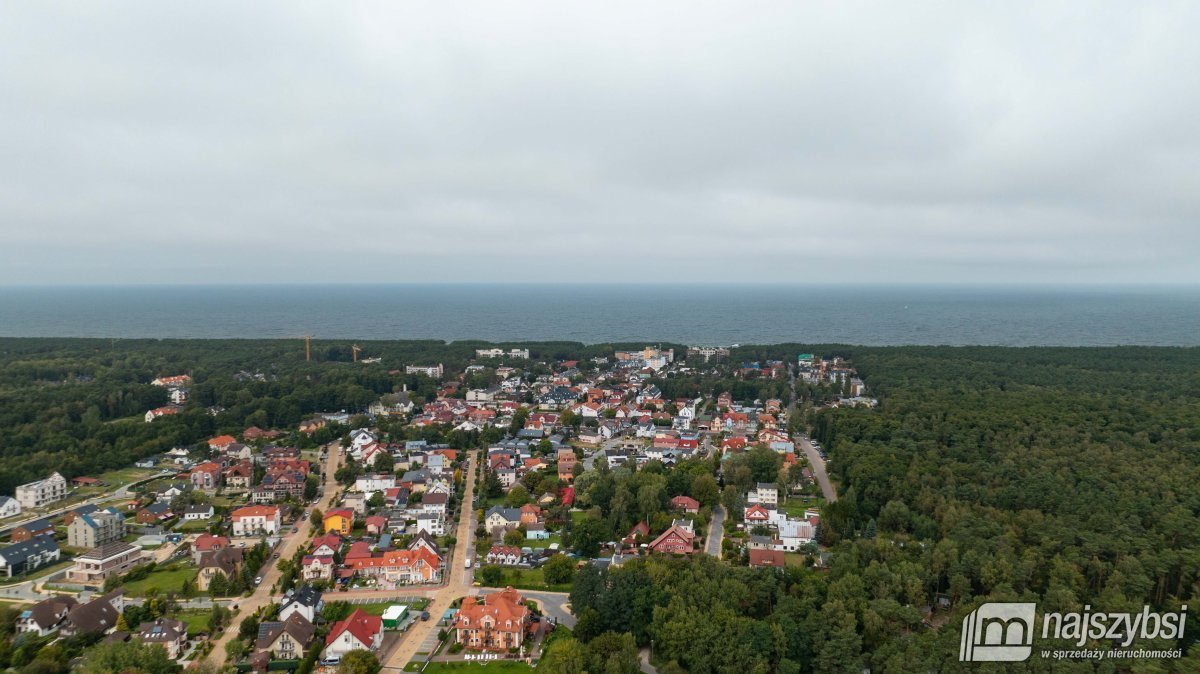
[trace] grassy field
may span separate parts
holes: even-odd
[[[785,566],[805,566],[808,555],[803,553],[793,552],[785,552]]]
[[[806,509],[819,509],[823,504],[823,500],[818,497],[813,497],[806,501],[803,498],[794,496],[787,499],[782,503],[778,507],[780,511],[785,513],[792,518],[803,518]]]
[[[188,637],[193,638],[200,633],[207,633],[209,629],[211,614],[210,610],[194,610],[190,611],[181,611],[174,616],[174,618],[182,621],[188,625]]]
[[[433,662],[423,671],[427,674],[436,674],[443,672],[532,672],[533,668],[523,662],[501,661],[490,661],[488,662],[456,662],[452,663],[438,662]],[[416,671],[418,670],[406,667],[404,671]]]
[[[560,592],[569,592],[572,584],[556,585],[546,585],[542,568],[526,569],[503,568],[503,575],[500,582],[495,586],[501,588],[509,586],[519,589],[538,590]]]
[[[544,540],[526,540],[522,542],[521,547],[528,547],[537,549],[542,548],[548,548],[551,544],[558,543],[561,549],[562,545],[561,534],[555,533],[550,535],[550,537]]]
[[[123,586],[129,596],[144,596],[149,588],[156,588],[161,595],[170,592],[179,592],[184,580],[195,580],[198,570],[191,566],[182,562],[175,562],[166,566],[157,568],[145,578],[127,583]]]

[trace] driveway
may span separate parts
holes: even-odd
[[[797,438],[795,441],[804,451],[813,470],[814,475],[821,489],[826,501],[830,503],[837,501],[836,491],[828,477],[825,465],[825,460],[821,458],[819,452],[814,448],[809,440],[802,438]]]
[[[719,559],[722,551],[722,543],[724,532],[723,524],[726,517],[726,512],[722,504],[717,504],[713,509],[712,516],[705,545],[705,553]]]

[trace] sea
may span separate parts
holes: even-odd
[[[571,285],[394,284],[374,285],[0,286],[0,337],[283,338],[311,335],[317,338],[479,340],[498,342],[560,340],[590,343],[657,341],[711,346],[792,342],[873,345],[996,345],[1015,346],[1200,345],[1200,286],[1158,287],[763,285],[671,284]]]

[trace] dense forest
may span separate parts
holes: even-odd
[[[867,347],[798,344],[736,348],[733,361],[793,360],[800,351],[848,358],[881,404],[876,408],[805,408],[805,420],[827,448],[841,498],[824,509],[821,538],[832,553],[825,568],[790,567],[785,571],[751,570],[705,559],[637,561],[619,569],[581,573],[572,599],[581,621],[580,642],[628,629],[641,646],[653,642],[666,672],[756,671],[954,671],[964,668],[957,662],[958,624],[966,613],[985,600],[1035,600],[1043,611],[1079,610],[1086,604],[1110,611],[1177,610],[1200,593],[1200,349],[1123,347],[1119,348]],[[399,373],[405,364],[441,364],[460,371],[483,343],[360,342],[364,355],[382,357],[381,365],[351,365],[350,344],[313,342],[314,363],[305,363],[303,341],[1,340],[0,349],[0,492],[56,469],[73,476],[128,465],[134,458],[252,425],[289,427],[318,410],[361,411],[378,396],[406,388],[420,401],[435,395],[435,381]],[[714,496],[698,470],[627,477],[598,472],[582,499],[599,540],[618,533],[670,494],[703,492],[706,505]],[[146,425],[140,415],[165,401],[165,391],[147,384],[155,377],[186,372],[196,379],[185,412]],[[536,360],[586,359],[639,345],[554,344],[528,344]],[[1189,655],[1177,663],[1137,663],[1132,671],[1199,671],[1194,619],[1182,643]],[[1020,671],[1123,671],[1106,665],[1030,662],[1005,668]],[[710,379],[665,379],[673,394],[721,385]],[[764,392],[778,393],[775,382],[754,382]]]
[[[571,600],[580,615],[579,640],[629,628],[640,645],[652,644],[665,672],[789,672],[990,670],[957,662],[961,619],[984,601],[1034,601],[1041,611],[1082,611],[1085,605],[1108,611],[1177,610],[1200,593],[1200,350],[1165,348],[875,348],[787,345],[751,348],[744,358],[785,359],[801,350],[849,358],[882,403],[877,409],[838,408],[807,412],[816,437],[825,442],[842,497],[825,509],[821,540],[833,551],[824,569],[751,570],[700,560],[651,559],[608,571],[585,570],[577,580]],[[1129,664],[1038,661],[992,667],[991,671],[1200,671],[1200,649],[1191,648],[1200,631],[1192,621],[1181,643],[1184,659]],[[1177,644],[1142,644],[1146,648],[1171,648]]]

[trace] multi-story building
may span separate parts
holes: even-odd
[[[102,584],[110,576],[123,574],[143,561],[143,554],[140,546],[119,541],[105,544],[87,551],[75,558],[75,565],[68,574],[69,581],[91,585]]]
[[[282,525],[281,509],[275,506],[257,505],[238,508],[231,513],[232,529],[234,536],[272,535],[279,532]]]
[[[120,541],[126,534],[125,517],[118,511],[111,507],[106,509],[78,515],[71,522],[67,529],[68,546],[79,548],[95,548],[116,541]]]
[[[49,504],[64,499],[67,494],[67,482],[61,474],[54,472],[48,478],[17,486],[15,494],[15,498],[24,509],[44,507]]]
[[[484,596],[480,602],[475,596],[468,596],[463,599],[460,610],[455,616],[453,625],[457,642],[467,649],[489,651],[506,651],[511,648],[519,648],[523,643],[529,623],[530,614],[523,598],[513,588],[509,587],[504,590]]]
[[[16,575],[25,574],[59,560],[61,554],[59,546],[52,536],[38,536],[28,540],[16,543],[0,549],[0,574],[10,578]]]
[[[435,379],[440,379],[444,373],[444,369],[442,363],[435,366],[430,366],[408,365],[405,369],[405,374],[423,374]]]

